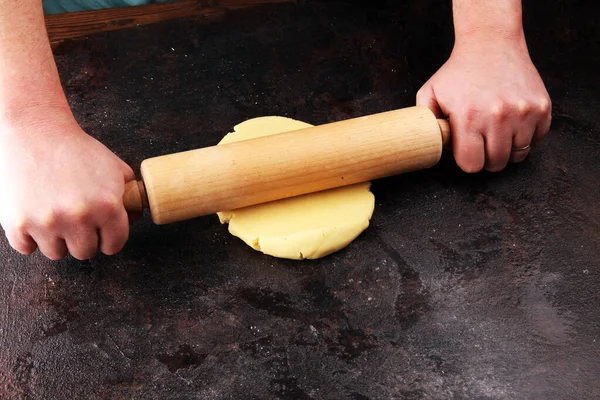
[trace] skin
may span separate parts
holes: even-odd
[[[88,259],[96,255],[98,249],[107,254],[114,254],[121,250],[127,240],[129,229],[128,217],[121,200],[125,182],[134,179],[133,171],[107,148],[82,130],[71,113],[62,89],[45,29],[41,0],[0,0],[0,116],[0,221],[12,248],[23,254],[30,254],[38,248],[47,257],[54,260],[64,257],[68,252],[78,259]]]
[[[58,74],[46,33],[41,0],[0,0],[0,222],[12,247],[23,254],[30,254],[38,249],[50,259],[57,260],[69,253],[81,260],[92,258],[99,250],[109,255],[119,252],[127,241],[129,233],[128,216],[121,201],[125,183],[134,179],[133,171],[106,147],[83,131],[70,111]],[[511,152],[511,147],[522,147],[542,139],[549,129],[551,104],[542,80],[529,58],[521,21],[521,3],[517,0],[454,0],[453,5],[456,39],[451,57],[417,94],[417,104],[428,106],[440,117],[447,116],[450,121],[454,154],[458,165],[468,173],[482,170],[499,171],[510,161],[519,162],[526,158],[527,152]]]
[[[483,169],[494,172],[504,169],[509,162],[522,162],[530,151],[512,151],[513,148],[520,148],[540,142],[549,131],[551,120],[551,102],[541,78],[530,58],[523,33],[521,2],[517,0],[453,0],[453,11],[455,30],[455,44],[450,58],[417,93],[417,105],[427,106],[440,118],[445,117],[449,118],[452,134],[452,145],[455,159],[460,168],[469,173],[479,172]]]

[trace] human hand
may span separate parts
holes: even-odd
[[[529,152],[529,145],[539,143],[549,131],[551,120],[551,101],[540,76],[529,56],[524,38],[508,39],[484,38],[473,36],[456,44],[449,59],[417,93],[417,105],[429,107],[439,118],[448,117],[452,132],[452,145],[455,159],[460,168],[469,173],[478,172],[484,168],[489,171],[499,171],[505,168],[508,162],[522,162]]]
[[[69,253],[76,258],[82,260],[92,258],[99,249],[108,256],[119,252],[127,241],[129,233],[129,220],[122,201],[125,182],[135,179],[132,169],[108,149],[81,129],[68,109],[45,109],[38,112],[32,110],[13,118],[0,117],[0,222],[12,247],[23,254],[31,254],[37,247],[48,259],[57,260]]]

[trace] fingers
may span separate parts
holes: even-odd
[[[514,163],[522,162],[530,152],[530,146],[540,142],[549,131],[551,120],[550,103],[549,99],[544,98],[538,102],[524,100],[499,102],[494,106],[486,110],[476,105],[463,108],[464,112],[452,114],[451,120],[453,148],[456,161],[460,168],[469,173],[477,172],[484,168],[488,171],[495,172],[503,170],[509,162]]]
[[[487,128],[484,134],[486,145],[486,155],[485,170],[492,172],[497,172],[503,170],[508,163],[510,158],[513,144],[514,120],[515,113],[520,112],[508,104],[499,102],[490,109],[490,113],[482,120],[488,121]]]
[[[514,163],[519,163],[525,160],[529,154],[531,150],[531,144],[533,133],[535,130],[535,121],[531,121],[527,124],[519,132],[515,133],[512,139],[512,145],[511,149],[509,162]]]
[[[132,169],[129,165],[122,161],[121,160],[121,165],[124,177],[124,182],[126,183],[128,182],[136,179],[135,174]]]
[[[427,83],[417,92],[416,101],[416,106],[422,106],[427,107],[435,114],[437,118],[443,118],[443,113],[440,106],[436,100],[434,91],[432,86]]]
[[[129,235],[129,219],[120,197],[107,194],[104,198],[100,199],[95,198],[87,201],[65,200],[64,204],[53,206],[41,212],[37,212],[22,221],[14,218],[7,222],[5,228],[6,235],[12,247],[24,255],[30,255],[37,247],[43,255],[52,260],[58,260],[70,253],[75,259],[86,260],[94,257],[99,250],[108,255],[116,254],[124,247]]]
[[[106,223],[100,230],[100,248],[101,252],[107,255],[113,255],[121,251],[128,239],[129,233],[129,217],[123,208],[117,216]]]
[[[48,142],[26,140],[20,134],[4,135],[0,153],[0,164],[7,168],[0,168],[0,179],[2,186],[0,193],[0,222],[12,247],[24,254],[31,254],[37,247],[48,259],[57,260],[71,253],[73,257],[82,260],[94,257],[100,247],[106,254],[114,254],[122,248],[129,235],[127,214],[123,204],[124,183],[136,179],[133,170],[105,146],[81,130],[74,120],[66,124],[58,117],[58,126],[49,126],[59,132],[70,129],[75,132],[65,141],[57,141],[48,136]],[[30,126],[1,126],[2,129],[32,129],[39,125],[35,119]]]
[[[65,241],[58,233],[60,229],[61,219],[61,213],[50,207],[47,209],[41,210],[32,218],[24,218],[16,224],[17,228],[21,233],[24,238],[28,234],[36,244],[41,253],[48,258],[52,260],[58,260],[66,256],[67,252],[67,247]]]
[[[24,255],[29,255],[33,253],[38,247],[36,243],[30,235],[21,231],[22,230],[18,229],[6,230],[5,233],[10,245],[18,252]]]
[[[32,237],[35,241],[41,253],[45,256],[51,260],[57,261],[63,258],[67,255],[67,246],[64,240],[60,238],[46,235],[37,235],[33,234]]]
[[[527,146],[516,147],[516,146],[512,148],[509,161],[512,163],[519,163],[525,160],[526,158],[529,154],[531,150],[531,146],[527,144]]]
[[[550,130],[552,118],[552,106],[551,101],[549,97],[543,97],[538,104],[540,116],[536,124],[536,127],[533,135],[532,144],[535,145],[539,144],[544,138]]]
[[[464,171],[468,173],[475,173],[481,171],[485,164],[485,143],[482,134],[476,129],[473,123],[468,124],[451,118],[450,122],[452,133],[452,143],[453,151],[457,165]]]
[[[89,225],[84,228],[78,228],[68,229],[69,235],[64,239],[60,238],[57,234],[51,231],[38,231],[32,235],[21,233],[15,229],[7,231],[7,237],[12,247],[23,255],[30,255],[37,248],[48,258],[52,260],[58,260],[63,258],[69,253],[78,260],[87,260],[93,258],[99,249],[105,254],[113,255],[122,250],[128,238],[129,232],[129,221],[127,213],[122,208],[116,218],[112,218],[98,231],[94,225]]]
[[[542,97],[539,102],[520,100],[517,104],[520,117],[522,121],[514,135],[510,160],[513,163],[519,163],[526,159],[531,150],[531,146],[540,142],[549,131],[551,120],[551,105],[549,97]]]
[[[486,158],[485,165],[485,169],[490,172],[497,172],[503,170],[507,165],[511,156],[512,136],[512,132],[501,126],[496,126],[494,131],[489,132],[486,136],[485,145]]]
[[[135,174],[129,165],[123,162],[122,161],[122,166],[124,177],[125,184],[126,183],[135,180],[136,180]],[[143,214],[141,213],[143,212],[129,212],[128,210],[127,214],[128,216],[128,220],[130,224],[140,219]],[[107,254],[109,253],[104,253]]]
[[[125,183],[135,180],[136,180],[135,174],[129,165],[123,162],[122,161],[122,166],[124,175]],[[129,212],[128,210],[127,214],[128,216],[128,220],[130,224],[140,219],[143,213],[139,212]]]
[[[472,118],[473,114],[468,115],[463,113],[456,118],[451,118],[449,122],[451,127],[453,152],[457,163],[462,170],[469,173],[473,173],[481,171],[485,164],[485,146],[484,139],[481,134],[475,127]],[[433,86],[427,82],[418,92],[416,98],[416,105],[428,107],[438,118],[443,118],[444,114],[441,107],[436,98]]]
[[[73,234],[66,238],[66,243],[68,251],[73,257],[79,260],[87,260],[92,258],[96,255],[98,248],[98,235],[96,229],[92,227],[88,227],[88,228]]]

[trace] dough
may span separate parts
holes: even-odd
[[[353,185],[242,208],[218,213],[221,223],[229,223],[229,231],[255,249],[271,256],[292,259],[318,259],[339,250],[346,246],[368,227],[374,208],[374,196],[370,191],[370,182]],[[305,128],[313,125],[283,117],[262,117],[246,121],[234,127],[234,132],[227,134],[218,145]]]

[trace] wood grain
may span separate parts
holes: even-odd
[[[134,27],[177,18],[196,16],[204,16],[208,18],[221,15],[229,10],[245,8],[259,5],[281,3],[296,2],[296,0],[183,0],[174,2],[141,6],[113,8],[89,11],[46,15],[46,25],[50,41],[55,43],[65,39],[83,36],[96,33]]]
[[[352,184],[431,167],[439,161],[442,150],[442,136],[440,126],[433,113],[425,107],[412,107],[328,124],[286,133],[147,159],[142,162],[141,172],[152,218],[156,224],[170,223],[213,213]],[[141,209],[138,196],[128,196],[124,200],[127,210]],[[127,188],[133,190],[141,187],[132,182]]]

